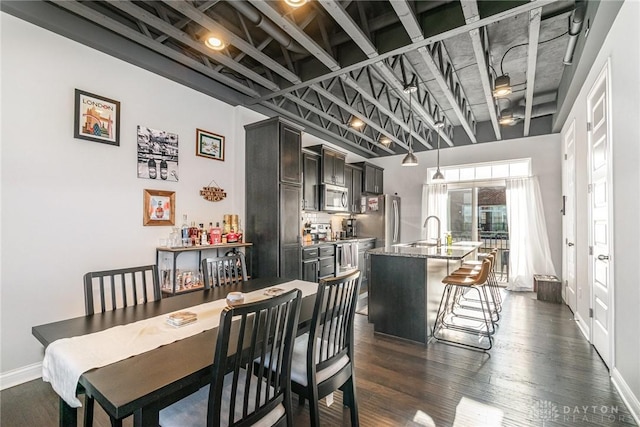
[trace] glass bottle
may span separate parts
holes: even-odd
[[[155,160],[152,158],[150,158],[148,162],[148,164],[149,178],[154,179],[156,179],[157,175],[157,169]]]
[[[182,243],[184,247],[185,247],[189,245],[189,237],[190,239],[189,231],[189,227],[187,219],[187,214],[183,214],[183,223],[181,227],[182,239]]]
[[[243,242],[243,229],[241,228],[241,224],[239,219],[238,222],[238,227],[237,232],[238,238],[238,242],[241,243]]]
[[[160,163],[160,176],[162,180],[166,180],[168,176],[168,165],[166,161],[167,160],[162,159]]]

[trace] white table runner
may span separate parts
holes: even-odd
[[[88,370],[108,365],[214,328],[218,326],[221,312],[228,305],[224,299],[178,310],[196,312],[198,320],[194,323],[177,328],[166,323],[166,318],[170,313],[125,325],[116,326],[106,330],[86,335],[56,340],[46,348],[43,364],[43,380],[51,383],[54,390],[73,408],[83,406],[76,396],[77,383],[81,375]],[[272,286],[289,291],[296,288],[302,290],[302,297],[316,294],[318,283],[296,280]],[[268,298],[264,293],[266,288],[245,294],[245,303]]]

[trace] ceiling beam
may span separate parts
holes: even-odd
[[[501,132],[497,117],[497,112],[496,102],[492,92],[492,85],[490,79],[488,38],[485,26],[473,27],[469,32],[471,38],[474,51],[485,98],[491,121],[497,140],[502,140]],[[482,21],[479,16],[479,12],[476,0],[464,0],[461,4],[465,18],[466,26],[475,25]],[[532,1],[529,5],[537,2]],[[527,12],[532,10],[528,8]]]
[[[538,8],[529,12],[529,34],[528,57],[528,61],[526,79],[527,82],[525,100],[524,137],[529,136],[535,81],[537,59],[537,55],[542,9]]]
[[[290,82],[296,84],[300,83],[301,79],[295,74],[261,51],[234,33],[226,29],[222,24],[218,22],[187,2],[170,0],[161,0],[166,4],[189,18],[200,25],[209,30],[218,33],[228,43],[245,52],[254,59]]]
[[[495,14],[444,32],[438,34],[417,42],[411,43],[381,54],[374,58],[369,58],[365,60],[355,63],[291,86],[287,88],[264,96],[250,103],[258,103],[272,97],[280,96],[284,93],[300,89],[322,81],[354,71],[383,60],[415,50],[421,47],[430,45],[435,42],[444,40],[462,34],[470,32],[471,30],[481,28],[492,23],[518,15],[543,6],[557,2],[562,0],[535,0]],[[259,3],[251,3],[256,6]]]
[[[339,141],[348,146],[360,151],[360,152],[365,153],[371,157],[379,157],[379,154],[343,137],[334,133],[330,132],[325,128],[312,122],[301,120],[300,117],[289,111],[270,102],[263,102],[259,104],[281,115],[289,118],[301,124],[306,127],[310,127],[324,135],[329,141],[334,140]]]
[[[141,21],[163,32],[172,38],[186,45],[212,59],[218,63],[227,67],[270,90],[278,90],[281,88],[276,84],[224,54],[213,51],[205,46],[202,42],[195,40],[189,35],[176,28],[172,25],[141,8],[135,5],[130,0],[107,0],[108,3]]]
[[[457,98],[453,92],[454,89],[450,87],[444,75],[426,46],[417,49],[419,55],[430,71],[443,92],[453,110],[472,143],[477,143],[475,132],[468,121],[466,112],[463,112]],[[416,17],[407,0],[402,1],[392,1],[391,4],[412,41],[417,42],[424,39],[422,29],[418,22]],[[459,80],[451,64],[452,81],[459,82]],[[460,85],[461,100],[465,100],[464,104],[468,104]],[[446,52],[443,43],[438,47]],[[441,55],[441,59],[448,60],[448,56]]]
[[[99,22],[110,30],[134,41],[165,56],[170,58],[188,67],[198,71],[242,93],[256,98],[260,96],[258,92],[229,77],[217,72],[203,64],[190,58],[183,54],[154,40],[149,38],[133,29],[107,16],[76,1],[64,0],[54,0],[55,4],[61,7],[87,19],[94,22]]]

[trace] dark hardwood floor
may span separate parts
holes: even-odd
[[[627,426],[636,425],[610,380],[607,369],[597,354],[580,333],[566,305],[537,301],[533,293],[507,293],[503,313],[493,348],[488,354],[440,343],[434,343],[424,346],[375,335],[365,315],[356,315],[356,374],[360,421],[362,426],[538,426]],[[58,399],[49,384],[36,380],[0,392],[0,423],[1,427],[24,426],[57,426]],[[321,402],[321,422],[323,426],[349,425],[347,410],[341,407],[342,393],[337,392],[332,407]],[[308,426],[308,405],[301,409],[294,400],[296,426]],[[100,409],[96,409],[96,426],[109,426],[108,419]],[[131,419],[127,419],[124,425],[132,425]]]

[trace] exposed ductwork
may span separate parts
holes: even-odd
[[[554,114],[557,110],[557,104],[556,100],[551,102],[543,103],[537,105],[533,105],[531,113],[531,117],[534,118]],[[512,126],[518,123],[525,118],[525,105],[518,105],[517,106],[503,110],[503,113],[507,113],[507,117],[510,113],[513,120],[509,125]]]
[[[569,39],[565,55],[563,60],[563,64],[568,65],[572,65],[573,56],[585,16],[586,10],[586,6],[585,1],[581,0],[576,2],[576,6],[574,11],[569,18],[569,27],[568,29]]]
[[[288,35],[272,22],[264,17],[263,15],[248,2],[240,1],[230,1],[226,3],[234,8],[248,19],[259,28],[266,33],[282,46],[291,51],[298,53],[308,53],[305,49],[297,43]]]

